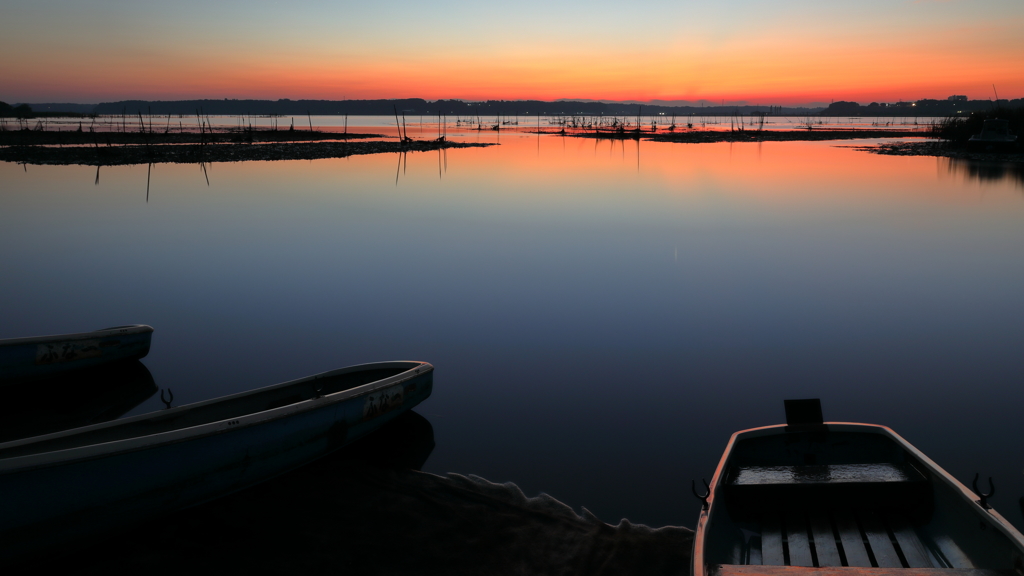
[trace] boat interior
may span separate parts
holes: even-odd
[[[705,532],[705,564],[708,574],[720,576],[760,574],[856,573],[881,574],[896,570],[915,569],[922,574],[989,574],[1024,574],[1019,548],[997,528],[990,514],[965,499],[959,489],[943,481],[939,476],[878,426],[822,425],[807,427],[781,427],[744,437],[739,435],[717,482],[715,498]],[[807,571],[808,567],[835,567],[826,571]]]
[[[274,385],[235,395],[98,425],[87,430],[71,430],[51,436],[12,442],[7,445],[0,444],[0,459],[42,453],[116,441],[166,432],[244,416],[336,393],[381,380],[415,368],[421,364],[417,362],[392,362],[385,365],[371,365],[364,369],[342,370],[322,376],[302,379],[294,382]]]

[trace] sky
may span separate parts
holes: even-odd
[[[1005,98],[1024,97],[1024,0],[863,0],[854,2],[796,0],[638,1],[439,1],[203,0],[0,0],[0,100],[8,102],[95,102],[134,99],[168,100],[201,98],[320,99],[395,98],[521,99],[676,100],[785,105],[841,100],[889,102],[963,94],[978,99]]]

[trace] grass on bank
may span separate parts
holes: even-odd
[[[966,146],[971,136],[980,134],[985,120],[994,119],[1008,120],[1010,132],[1018,136],[1018,141],[1024,138],[1024,108],[1011,108],[1001,107],[987,111],[975,112],[965,117],[951,117],[939,122],[934,126],[933,131],[936,136],[947,141],[954,146]]]

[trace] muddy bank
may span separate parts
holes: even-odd
[[[447,576],[543,574],[687,575],[694,531],[680,527],[651,528],[623,521],[611,526],[584,510],[577,511],[545,494],[529,498],[515,484],[497,484],[477,477],[454,474],[440,476],[418,472],[435,445],[430,422],[412,412],[374,434],[329,457],[258,486],[62,552],[64,556],[31,562],[33,571],[89,575],[180,574],[443,574]]]
[[[964,148],[952,146],[944,142],[929,141],[931,142],[906,142],[857,147],[859,149],[876,154],[906,156],[931,156],[951,158],[970,161],[1018,164],[1024,165],[1024,153],[1019,147],[1015,150],[999,151],[975,151]]]
[[[77,165],[104,166],[161,163],[186,163],[282,160],[308,160],[370,154],[425,151],[453,148],[490,146],[494,144],[442,141],[374,141],[287,142],[253,143],[176,144],[73,146],[75,147],[17,145],[0,148],[0,161],[40,165]]]
[[[750,142],[785,141],[814,141],[860,139],[897,138],[931,138],[929,133],[885,130],[801,130],[779,131],[694,131],[672,132],[637,132],[633,131],[615,132],[584,132],[572,133],[566,132],[564,136],[604,139],[642,139],[648,141],[687,143]]]

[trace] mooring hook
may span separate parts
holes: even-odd
[[[691,480],[691,491],[695,497],[702,501],[702,509],[707,509],[708,505],[708,499],[711,493],[709,485],[706,480],[702,478],[702,481],[706,489],[706,494],[702,495],[698,494],[696,490],[695,484],[695,480]]]
[[[973,490],[979,497],[979,504],[984,508],[988,509],[990,507],[987,501],[990,498],[995,495],[995,489],[992,477],[989,477],[990,490],[988,494],[980,492],[977,485],[980,474],[976,473],[972,483]]]
[[[172,390],[168,388],[166,389],[161,389],[161,400],[165,405],[165,409],[171,408],[171,404],[174,398]],[[164,391],[168,392],[169,398],[165,398]]]

